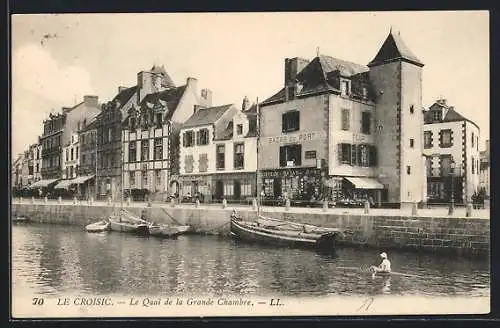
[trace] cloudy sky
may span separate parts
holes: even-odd
[[[82,100],[83,95],[90,94],[98,95],[101,102],[109,100],[116,94],[118,86],[135,86],[137,72],[148,69],[154,64],[163,64],[176,84],[182,85],[188,76],[197,77],[199,87],[213,90],[213,105],[229,103],[240,105],[243,97],[265,99],[280,89],[283,83],[284,58],[296,56],[311,59],[316,56],[317,46],[322,54],[366,65],[373,58],[392,27],[400,32],[406,44],[425,65],[423,76],[423,105],[428,106],[441,95],[461,113],[480,125],[482,143],[489,138],[489,20],[487,11],[463,12],[289,13],[133,14],[70,14],[48,15],[17,15],[12,18],[12,136],[13,155],[21,152],[41,134],[43,119],[52,111],[59,111],[62,106],[70,106]]]

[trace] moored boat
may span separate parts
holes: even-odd
[[[30,221],[31,220],[27,217],[21,216],[13,216],[12,218],[12,222],[15,223],[29,223]]]
[[[87,232],[95,233],[96,232],[106,232],[110,230],[110,225],[111,225],[110,221],[106,220],[100,220],[102,221],[95,222],[87,225],[85,228]]]
[[[131,214],[123,210],[119,211],[121,212],[111,215],[109,219],[110,225],[110,229],[111,231],[131,233],[140,234],[149,234],[149,223],[146,221],[134,216]]]
[[[168,225],[152,224],[148,226],[149,230],[149,234],[156,237],[171,238],[176,238],[176,237],[189,231],[190,227],[189,225]]]
[[[263,225],[257,221],[244,221],[234,213],[231,216],[230,228],[232,236],[239,239],[251,242],[257,242],[284,246],[293,247],[297,247],[312,248],[322,250],[334,251],[335,247],[335,241],[342,231],[333,229],[330,231],[321,231],[321,227],[317,227],[309,225],[303,225],[301,230],[296,227],[284,228],[285,224],[281,227],[276,227],[279,225]]]

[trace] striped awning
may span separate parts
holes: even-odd
[[[28,188],[31,189],[37,188],[46,187],[55,182],[59,180],[60,179],[46,179],[44,180],[40,180],[30,185]]]
[[[63,180],[58,183],[55,187],[55,189],[68,189],[69,186],[74,183],[72,178],[68,180]]]
[[[81,176],[76,178],[72,180],[72,183],[76,184],[80,184],[84,183],[89,180],[95,177],[93,176],[95,175],[92,175],[88,176]]]
[[[384,189],[384,186],[376,180],[372,178],[366,178],[350,177],[346,177],[345,179],[352,183],[355,187],[357,189]]]

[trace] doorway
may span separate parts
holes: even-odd
[[[238,180],[234,180],[234,195],[235,199],[239,199],[241,196],[241,182]]]
[[[223,181],[221,180],[217,180],[215,186],[215,198],[218,199],[222,199],[222,198],[224,194],[224,188]]]

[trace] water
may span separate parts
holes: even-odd
[[[378,255],[376,250],[339,249],[335,255],[323,255],[307,250],[266,247],[239,243],[235,241],[211,236],[182,236],[175,240],[164,240],[117,233],[101,234],[90,234],[77,227],[42,225],[12,226],[12,283],[14,298],[17,291],[37,295],[85,294],[104,295],[116,293],[142,295],[147,294],[180,295],[206,294],[215,295],[242,293],[240,294],[299,296],[328,295],[375,295],[380,294],[434,296],[468,295],[473,296],[490,296],[489,264],[487,260],[472,260],[431,255],[419,255],[403,252],[389,252],[393,271],[417,276],[396,275],[372,279],[369,273],[354,269],[339,269],[339,267],[358,267],[374,264]]]

